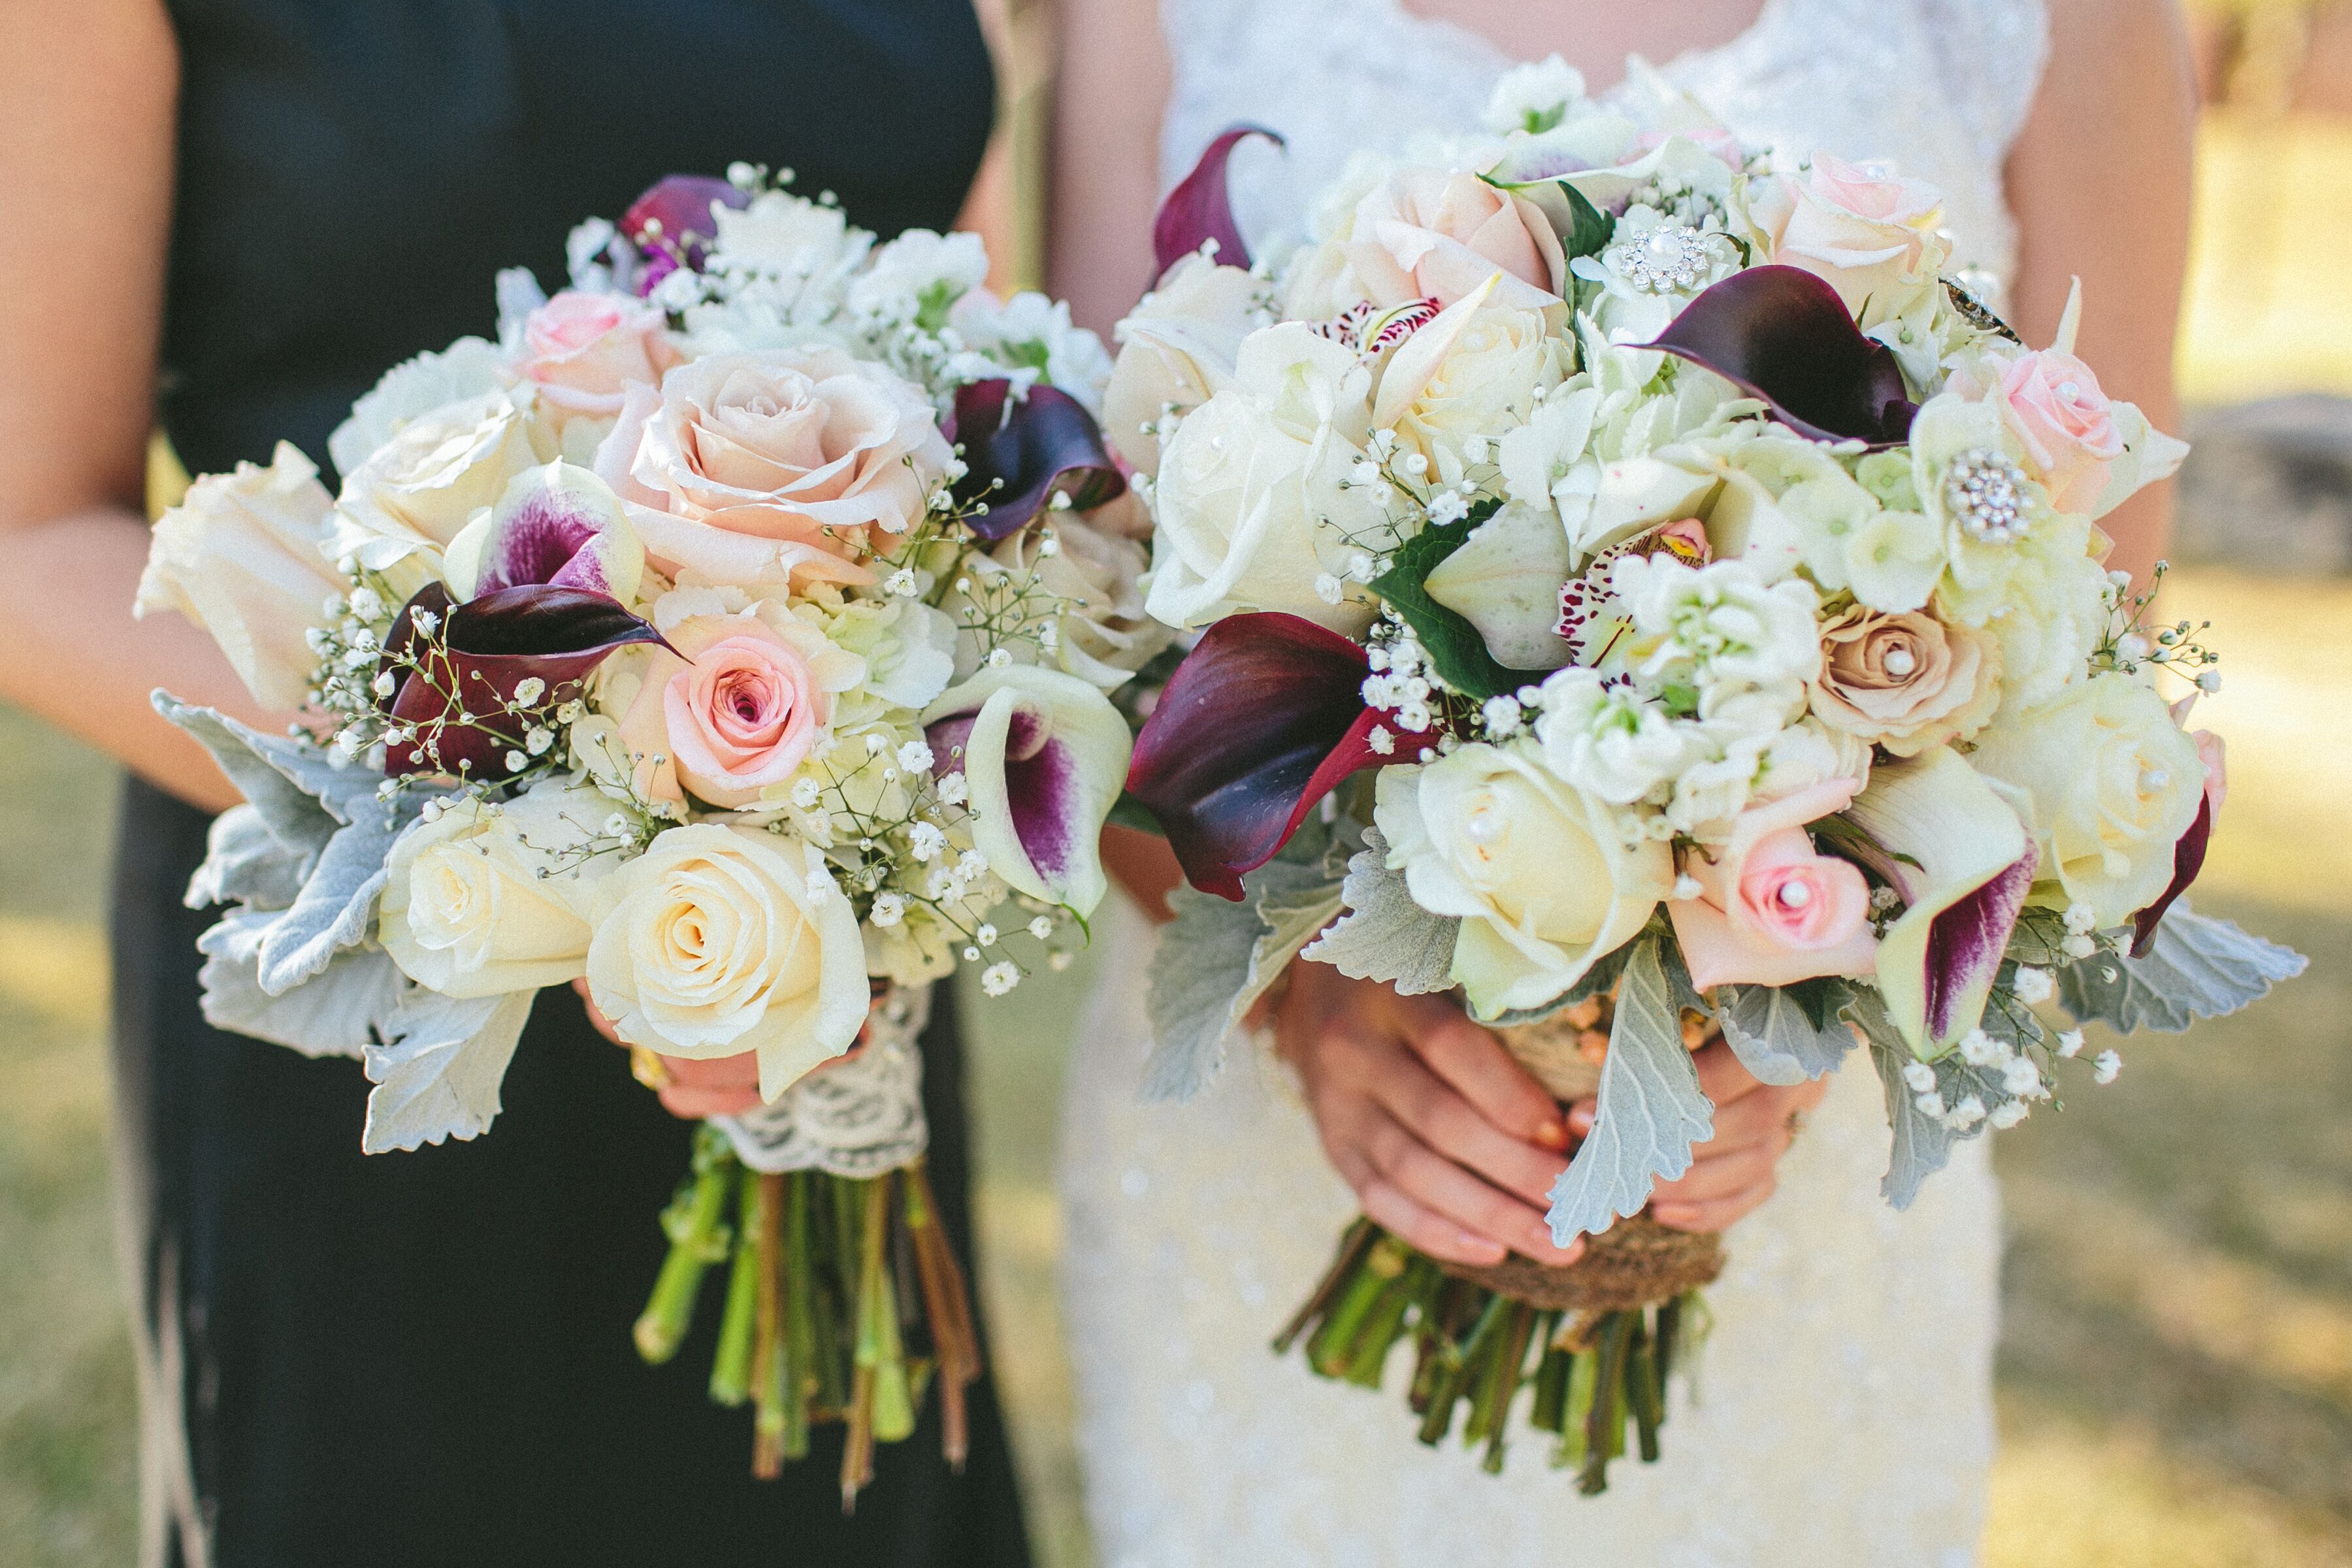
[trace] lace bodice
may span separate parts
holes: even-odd
[[[2014,258],[2014,228],[2001,193],[2000,167],[2038,84],[2048,45],[2042,0],[1767,0],[1756,24],[1732,42],[1665,61],[1661,71],[1747,139],[1797,152],[1886,159],[1942,188],[1960,263],[2005,278]],[[1252,246],[1299,233],[1307,203],[1338,175],[1354,150],[1397,150],[1416,132],[1475,129],[1495,81],[1516,62],[1483,37],[1445,21],[1409,12],[1399,0],[1162,0],[1173,79],[1160,141],[1162,186],[1180,179],[1215,133],[1240,121],[1265,125],[1287,138],[1286,150],[1245,142],[1233,162],[1236,216]]]
[[[1358,1568],[1468,1561],[1486,1567],[1961,1568],[1974,1562],[1990,1445],[1999,1206],[1981,1141],[1965,1144],[1908,1213],[1888,1210],[1875,1190],[1888,1151],[1878,1087],[1866,1064],[1843,1071],[1780,1171],[1778,1194],[1729,1234],[1727,1272],[1708,1295],[1717,1326],[1701,1364],[1705,1397],[1678,1386],[1663,1464],[1621,1466],[1605,1498],[1583,1500],[1528,1436],[1496,1479],[1458,1452],[1414,1443],[1391,1377],[1385,1396],[1323,1383],[1266,1353],[1266,1341],[1323,1268],[1354,1201],[1320,1154],[1312,1121],[1267,1061],[1237,1041],[1222,1079],[1193,1105],[1139,1105],[1149,931],[1126,910],[1106,919],[1106,978],[1081,1034],[1064,1121],[1065,1282],[1089,1514],[1107,1568],[1188,1568],[1236,1563]],[[2016,247],[2000,172],[2039,80],[2047,42],[2042,0],[1768,0],[1755,26],[1732,43],[1666,61],[1662,71],[1745,138],[1790,151],[1882,158],[1941,186],[1960,262],[2004,277]],[[1508,58],[1481,37],[1385,0],[1161,0],[1174,72],[1161,142],[1162,184],[1173,184],[1219,130],[1246,121],[1283,132],[1286,150],[1244,142],[1232,165],[1237,217],[1255,251],[1303,232],[1305,205],[1359,150],[1399,152],[1418,133],[1473,131]]]

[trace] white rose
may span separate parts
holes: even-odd
[[[1344,567],[1349,536],[1370,533],[1381,517],[1366,487],[1344,484],[1365,454],[1360,444],[1368,431],[1368,378],[1352,353],[1299,323],[1286,323],[1255,334],[1243,344],[1234,383],[1186,417],[1164,455],[1153,495],[1157,531],[1148,610],[1171,626],[1194,627],[1243,610],[1287,611],[1352,636],[1373,614],[1360,589],[1350,589],[1335,605],[1323,593]]]
[[[1391,847],[1388,864],[1403,870],[1414,901],[1433,913],[1462,920],[1451,972],[1481,1018],[1551,1001],[1570,987],[1598,959],[1636,935],[1675,884],[1671,852],[1664,843],[1644,839],[1627,846],[1609,805],[1570,787],[1547,769],[1533,747],[1473,744],[1423,766],[1382,770],[1376,787],[1375,821]]]
[[[763,830],[702,824],[670,829],[600,884],[587,967],[592,999],[623,1040],[669,1055],[699,1059],[757,1053],[762,1099],[772,1101],[806,1072],[852,1047],[866,1018],[870,998],[859,921],[818,851],[799,840]]]
[[[292,710],[304,704],[316,658],[305,642],[305,631],[327,621],[321,606],[350,585],[331,571],[321,551],[331,499],[318,480],[316,467],[292,446],[280,442],[268,468],[241,462],[231,475],[204,477],[156,523],[133,610],[138,617],[160,610],[176,610],[211,635],[256,700],[270,710]]]
[[[2031,801],[2031,826],[2042,856],[2036,881],[2058,883],[2065,902],[2089,904],[2101,926],[2117,925],[2160,896],[2174,873],[2174,846],[2194,819],[2206,777],[2195,743],[2176,723],[2166,703],[2153,689],[2133,677],[2107,672],[2076,684],[2038,708],[2005,714],[1979,738],[1969,763],[1980,773]]]
[[[1243,342],[1266,317],[1266,285],[1244,268],[1220,266],[1197,251],[1179,260],[1114,331],[1120,347],[1101,399],[1105,436],[1122,457],[1140,473],[1157,474],[1165,443],[1162,424],[1191,412],[1230,382]]]
[[[330,552],[386,577],[404,597],[441,575],[443,551],[478,510],[496,505],[515,476],[558,455],[535,451],[525,408],[506,392],[486,393],[409,420],[390,441],[346,476],[332,515]]]
[[[562,984],[584,973],[592,932],[587,915],[597,885],[614,868],[613,855],[591,853],[613,811],[613,801],[597,790],[546,781],[503,805],[459,796],[430,821],[419,821],[398,838],[386,862],[387,880],[379,910],[378,938],[404,973],[436,991],[459,998],[493,995]]]

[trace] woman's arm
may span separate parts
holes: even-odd
[[[1160,194],[1158,169],[1159,110],[1170,89],[1170,67],[1155,0],[1074,0],[1062,7],[1056,81],[1049,268],[1053,293],[1069,300],[1075,320],[1109,339],[1114,326],[1153,280],[1152,224]]]
[[[2013,297],[2018,326],[2030,343],[2047,344],[2058,323],[2074,276],[2083,280],[2084,308],[2077,349],[2110,395],[2137,403],[2159,428],[2177,433],[2173,351],[2188,251],[2196,89],[2185,30],[2173,0],[2065,0],[2051,6],[2052,49],[2039,95],[2006,165],[2008,193],[2022,235]],[[2111,564],[2131,571],[2143,584],[2168,541],[2172,490],[2154,486],[2102,521],[2116,543]]]
[[[197,744],[152,712],[148,693],[158,685],[266,722],[208,636],[173,616],[134,621],[130,611],[148,544],[142,503],[172,203],[177,58],[170,22],[157,0],[85,0],[74,5],[17,4],[0,8],[0,205],[11,217],[12,238],[0,256],[0,695],[104,749],[154,783],[205,807],[223,808],[238,798]]]

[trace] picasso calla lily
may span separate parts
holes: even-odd
[[[1158,271],[1164,274],[1178,260],[1199,250],[1205,241],[1214,240],[1218,247],[1216,257],[1219,263],[1246,269],[1251,264],[1250,255],[1231,210],[1225,167],[1235,146],[1249,136],[1262,136],[1281,147],[1286,142],[1278,133],[1257,125],[1243,124],[1230,128],[1209,143],[1193,168],[1164,198],[1154,221],[1154,243]]]
[[[495,508],[472,519],[450,542],[445,559],[445,579],[454,598],[466,601],[509,588],[535,584],[603,594],[625,605],[634,601],[643,577],[644,550],[618,497],[592,470],[555,461],[516,476]]]
[[[1882,763],[1844,814],[1886,858],[1878,865],[1907,906],[1879,941],[1876,979],[1890,1016],[1915,1055],[1926,1060],[1942,1056],[1977,1027],[2032,879],[2038,856],[2014,810],[1948,746],[1938,746],[1914,758]]]
[[[974,843],[996,876],[1018,892],[1089,914],[1108,890],[1097,844],[1101,828],[1119,794],[1132,744],[1126,721],[1098,689],[1079,678],[1030,665],[988,669],[941,696],[923,715],[935,774],[961,773],[966,783]]]
[[[1297,616],[1264,613],[1231,616],[1213,625],[1175,672],[1137,741],[1127,789],[1159,822],[1192,887],[1237,901],[1243,895],[1241,876],[1270,861],[1315,805],[1348,774],[1382,761],[1370,743],[1380,715],[1365,705],[1360,690],[1369,668],[1362,647]]]
[[[1862,333],[1834,287],[1814,274],[1790,266],[1766,265],[1737,273],[1700,293],[1649,345],[1713,372],[1769,404],[1775,417],[1801,435],[1822,441],[1860,440],[1874,447],[1903,443],[1916,410],[1894,353]]]
[[[957,392],[950,439],[961,447],[966,471],[954,486],[955,500],[965,507],[981,507],[966,521],[973,532],[993,542],[1007,537],[1047,510],[1056,493],[1067,494],[1071,508],[1084,511],[1113,500],[1125,490],[1125,480],[1105,447],[1100,428],[1083,405],[1056,388],[1038,384],[1018,395],[1010,379],[996,379],[965,385]]]

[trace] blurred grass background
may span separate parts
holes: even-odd
[[[2011,1228],[2000,1386],[2002,1440],[1985,1556],[1990,1568],[2352,1568],[2352,817],[2340,782],[2352,773],[2352,583],[2273,552],[2252,563],[2230,542],[2249,521],[2209,486],[2183,531],[2198,561],[2175,574],[2167,613],[2215,620],[2227,685],[2199,716],[2230,741],[2232,792],[2198,900],[2311,955],[2312,972],[2248,1016],[2127,1046],[2124,1078],[1997,1140]],[[0,1550],[7,1568],[77,1568],[132,1561],[132,1383],[112,1251],[107,1145],[105,886],[116,778],[105,761],[9,710],[0,715]],[[2351,433],[2352,226],[2352,2],[2212,0],[2193,9],[2208,111],[2200,140],[2200,202],[2179,373],[2201,423],[2256,400],[2314,393],[2321,426]],[[982,1006],[976,1079],[983,1289],[1044,1568],[1083,1568],[1087,1563],[1053,1275],[1058,1234],[1051,1171],[1066,1037],[1087,977],[1085,964]],[[1007,60],[1005,153],[990,168],[1020,216],[1003,248],[1014,279],[1039,272],[1037,184],[1050,65],[1044,0],[1016,4],[991,22]],[[2291,489],[2352,531],[2352,434],[2339,448],[2261,459],[2299,465]],[[2352,563],[2352,541],[2337,539],[2328,564]]]

